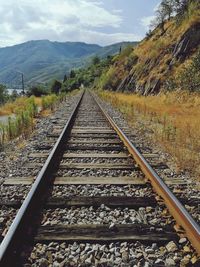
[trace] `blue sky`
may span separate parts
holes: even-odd
[[[137,41],[142,39],[148,29],[148,26],[154,15],[156,6],[160,3],[160,0],[33,0],[0,0],[0,29],[0,47],[12,45],[24,42],[29,40],[48,39],[52,41],[80,41],[88,43],[96,43],[102,45],[107,45],[122,41]]]
[[[148,25],[150,20],[151,22],[153,15],[154,17],[156,7],[157,7],[161,0],[109,0],[108,1],[104,0],[102,2],[108,10],[112,12],[115,10],[120,10],[119,15],[121,15],[123,21],[119,29],[122,32],[128,33],[132,33],[136,35],[144,37],[145,32],[148,28],[147,23]]]

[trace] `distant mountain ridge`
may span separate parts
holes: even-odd
[[[92,56],[97,55],[102,58],[111,55],[115,54],[119,51],[120,47],[124,47],[130,44],[131,45],[135,44],[135,42],[124,42],[104,47],[94,44],[88,44],[80,42],[52,42],[48,40],[38,40],[34,41],[30,41],[20,44],[8,47],[0,48],[0,82],[10,87],[18,87],[20,84],[21,75],[17,72],[23,72],[24,74],[26,84],[37,83],[44,83],[49,81],[54,78],[62,79],[65,74],[73,68],[83,67],[86,63],[90,61]]]

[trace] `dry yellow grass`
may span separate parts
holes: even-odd
[[[0,107],[0,116],[7,115],[16,114],[19,110],[23,110],[26,106],[29,98],[27,97],[20,97],[15,100],[16,101],[10,102],[9,102]],[[39,106],[41,106],[41,98],[35,98],[34,96],[34,102]]]
[[[0,116],[15,114],[20,110],[23,110],[26,106],[29,99],[28,97],[20,97],[15,100],[16,101],[10,102],[9,102],[0,107]],[[33,97],[34,101],[34,102],[38,107],[42,107],[42,97]]]
[[[34,97],[34,100],[36,104],[37,105],[41,107],[42,105],[42,98],[40,97]]]
[[[200,181],[200,112],[200,94],[190,94],[187,92],[176,92],[157,95],[159,96],[148,96],[146,97],[133,94],[116,93],[103,91],[99,95],[106,100],[111,102],[114,106],[118,108],[128,117],[130,122],[134,123],[137,119],[151,122],[150,126],[153,131],[153,139],[164,147],[164,149],[174,157],[180,170],[182,169],[189,170],[192,175]]]

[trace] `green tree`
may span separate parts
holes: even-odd
[[[156,11],[156,15],[155,19],[151,22],[151,27],[153,28],[160,27],[160,28],[163,34],[164,31],[164,27],[166,18],[166,13],[161,4],[163,3],[161,3]]]
[[[182,16],[187,10],[190,2],[190,0],[174,0],[173,3],[174,9],[176,13],[178,16]]]
[[[19,95],[17,91],[18,90],[13,90],[11,95],[10,98],[13,102]]]
[[[73,70],[71,70],[70,73],[69,77],[72,78],[74,78],[76,76],[76,72]]]
[[[98,65],[100,62],[101,61],[99,57],[98,56],[94,56],[92,60],[92,64],[94,65]]]
[[[37,97],[41,97],[42,95],[46,95],[48,94],[48,90],[47,90],[43,87],[39,85],[35,85],[31,87],[30,87],[27,93],[28,97],[29,96],[33,95]]]
[[[170,20],[171,17],[173,13],[174,9],[174,5],[173,0],[162,0],[161,5],[160,3],[160,7],[162,10],[163,14],[166,19]]]
[[[9,98],[6,88],[6,86],[2,84],[0,84],[0,105],[5,103],[8,99]]]
[[[184,65],[182,70],[179,74],[177,78],[177,86],[182,89],[187,90],[191,91],[189,92],[193,92],[197,91],[200,92],[200,48],[193,60],[190,64],[186,64]]]
[[[56,80],[54,80],[51,87],[51,92],[55,94],[59,94],[60,90],[61,90],[62,84],[60,81]]]
[[[185,17],[189,17],[190,16],[189,11],[190,11],[190,7],[193,7],[193,11],[191,11],[192,14],[194,10],[198,10],[200,7],[200,1],[198,0],[172,0],[173,2],[174,11],[176,15],[176,22],[179,24]]]
[[[68,79],[67,75],[65,74],[63,79],[63,83]]]

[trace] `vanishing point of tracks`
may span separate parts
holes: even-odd
[[[167,264],[153,250],[161,251],[161,246],[167,245],[167,251],[178,251],[177,242],[180,237],[187,237],[190,241],[198,254],[200,254],[200,227],[192,218],[183,206],[125,135],[104,110],[92,94],[86,92],[81,94],[79,100],[61,134],[55,131],[48,136],[52,139],[58,139],[50,153],[44,152],[49,147],[41,146],[41,152],[32,154],[31,157],[38,159],[38,163],[34,163],[41,169],[33,185],[21,207],[18,201],[4,204],[20,208],[0,247],[0,266],[91,266],[180,266]],[[147,265],[142,259],[144,252],[151,258],[152,265]],[[175,219],[179,228],[176,233],[173,228]],[[40,163],[40,159],[46,159],[45,164]]]

